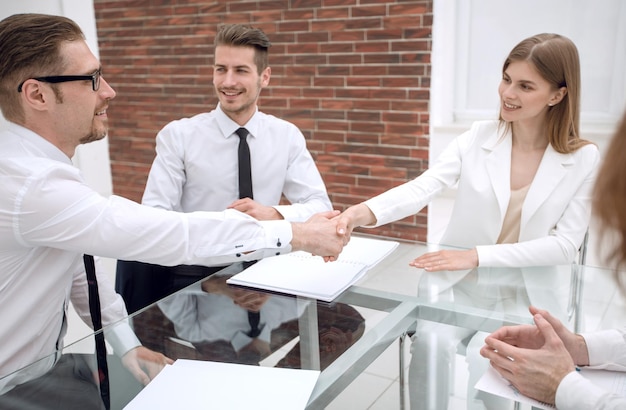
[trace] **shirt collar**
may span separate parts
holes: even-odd
[[[12,122],[7,121],[7,130],[15,134],[22,139],[28,142],[41,156],[68,164],[73,164],[70,158],[53,144],[41,136],[27,128]]]
[[[215,116],[219,128],[225,138],[228,138],[235,134],[235,132],[238,128],[242,127],[235,122],[226,115],[221,108],[219,103],[215,111]],[[251,137],[256,137],[259,128],[260,114],[258,108],[259,107],[255,107],[255,113],[250,119],[244,126],[248,131]]]

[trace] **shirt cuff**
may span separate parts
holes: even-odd
[[[129,351],[141,345],[141,343],[129,325],[128,321],[124,320],[124,321],[105,328],[105,338],[109,343],[113,349],[114,353],[119,357],[124,356]]]
[[[604,365],[613,362],[616,355],[614,347],[622,347],[623,350],[624,339],[623,335],[618,330],[612,329],[589,333],[583,333],[581,334],[585,340],[587,347],[590,366]]]
[[[293,235],[291,222],[284,220],[279,221],[259,221],[259,224],[262,226],[266,233],[266,244],[265,248],[268,249],[268,257],[271,254],[282,254],[291,252],[291,242],[293,238]]]
[[[373,225],[362,226],[368,228],[374,228],[383,225],[387,224],[393,220],[393,216],[388,212],[384,211],[390,207],[385,204],[384,199],[379,198],[379,196],[377,196],[367,200],[363,202],[370,210],[377,220]]]
[[[567,374],[563,379],[557,388],[555,399],[555,407],[561,410],[576,409],[593,409],[600,398],[607,393],[582,376],[579,372],[574,371]]]
[[[478,259],[478,266],[490,266],[491,246],[476,246],[475,248],[477,253]]]

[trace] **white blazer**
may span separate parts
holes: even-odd
[[[512,138],[510,132],[503,135],[497,121],[478,121],[469,130],[452,141],[430,168],[417,178],[365,202],[377,218],[376,227],[417,213],[445,188],[459,184],[450,221],[440,243],[447,245],[477,249],[480,266],[503,267],[545,266],[572,263],[588,227],[591,211],[591,194],[600,159],[597,147],[591,143],[570,154],[561,154],[548,146],[525,199],[522,209],[519,244],[495,244],[500,233],[510,197],[510,179]]]

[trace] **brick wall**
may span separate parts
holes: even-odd
[[[219,23],[249,23],[264,30],[272,42],[270,51],[271,83],[261,94],[259,109],[293,122],[300,127],[325,181],[335,209],[343,209],[417,176],[428,167],[428,137],[432,0],[268,0],[248,1],[226,0],[213,1],[189,0],[94,0],[100,55],[107,80],[119,94],[109,108],[111,157],[114,192],[139,202],[154,154],[155,134],[169,121],[212,109],[218,103],[212,87],[213,39]],[[411,240],[426,240],[426,213],[425,209],[421,214],[366,232]]]

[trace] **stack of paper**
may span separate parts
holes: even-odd
[[[387,256],[398,246],[399,242],[359,237],[352,237],[335,262],[324,262],[322,257],[303,252],[293,252],[289,254],[265,258],[238,274],[228,279],[227,283],[277,292],[309,297],[328,302],[332,301],[350,286],[356,282],[371,268]]]
[[[319,376],[320,371],[265,367],[204,361],[196,361],[179,359],[172,365],[167,365],[123,410],[168,409],[202,410],[209,409],[246,409],[280,409],[289,410],[305,408]]]

